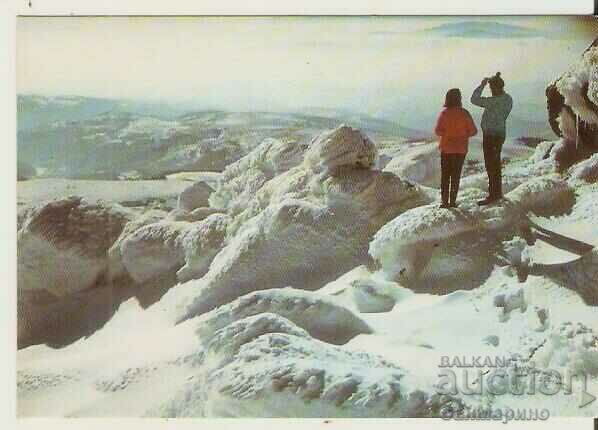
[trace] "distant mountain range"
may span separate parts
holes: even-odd
[[[444,24],[418,31],[418,33],[423,33],[447,37],[474,38],[490,38],[494,39],[503,38],[523,38],[546,37],[552,36],[554,34],[527,27],[488,21],[466,21],[462,22]]]
[[[24,177],[32,176],[32,169],[39,176],[97,179],[127,179],[154,178],[181,171],[221,171],[228,164],[240,158],[268,137],[306,143],[323,131],[334,128],[344,123],[361,129],[382,147],[392,146],[405,141],[432,140],[436,112],[420,111],[397,111],[383,119],[349,111],[314,107],[302,109],[300,113],[252,112],[230,112],[214,110],[190,111],[185,106],[72,96],[48,97],[33,95],[19,95],[18,100],[18,157]],[[526,120],[513,114],[509,122],[509,137],[553,138],[546,121]],[[392,118],[413,126],[405,127]]]
[[[229,112],[214,110],[192,111],[179,106],[83,97],[48,97],[33,95],[19,95],[18,100],[18,158],[22,165],[32,166],[42,176],[96,179],[138,178],[155,178],[179,171],[192,170],[220,171],[228,164],[242,157],[266,138],[285,139],[305,143],[323,131],[334,128],[343,123],[362,129],[374,140],[386,143],[431,138],[431,133],[403,127],[395,122],[354,113],[316,108],[300,113],[249,112]]]

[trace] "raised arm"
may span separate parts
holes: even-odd
[[[488,81],[486,77],[481,83],[473,92],[470,100],[472,104],[482,107],[487,107],[489,98],[485,97],[482,97],[482,93]]]

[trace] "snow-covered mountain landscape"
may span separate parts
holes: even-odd
[[[556,77],[540,95],[549,107],[542,112],[521,113],[502,151],[504,199],[485,207],[475,203],[488,192],[479,136],[471,140],[456,209],[439,208],[440,156],[432,125],[330,108],[307,108],[302,112],[232,111],[155,105],[105,98],[19,95],[19,109],[17,401],[19,417],[452,417],[474,408],[539,410],[551,416],[598,416],[598,373],[598,85],[598,38]],[[442,371],[454,372],[454,391],[443,386]],[[455,26],[426,28],[456,38]],[[513,27],[516,37],[540,37],[533,31]],[[498,374],[504,391],[488,389]],[[568,375],[582,375],[575,381],[567,392]]]

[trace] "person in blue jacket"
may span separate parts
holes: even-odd
[[[471,103],[484,109],[481,122],[481,126],[483,134],[483,149],[485,165],[487,171],[489,184],[488,190],[489,194],[487,198],[478,202],[479,205],[488,205],[502,198],[501,150],[506,136],[506,121],[512,109],[513,103],[511,96],[504,91],[505,82],[501,77],[500,71],[490,78],[484,78],[481,83],[474,91],[471,97]],[[491,91],[491,97],[483,97],[482,93],[488,83]]]

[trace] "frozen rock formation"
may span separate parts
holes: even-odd
[[[126,269],[122,262],[121,247],[123,240],[140,228],[147,225],[156,223],[164,219],[168,214],[164,211],[155,209],[151,209],[136,217],[127,223],[118,238],[110,248],[108,251],[109,265],[109,278],[112,280],[116,280],[126,275],[127,273]]]
[[[136,282],[140,283],[152,280],[157,277],[175,272],[184,264],[184,252],[179,237],[189,229],[192,224],[185,222],[158,222],[141,227],[128,236],[121,242],[120,249],[123,264],[129,274]]]
[[[375,165],[377,158],[377,150],[375,144],[365,135],[359,130],[344,125],[338,128],[322,134],[312,141],[310,147],[305,156],[305,161],[314,172],[327,172],[331,173],[341,166],[350,166],[358,168],[371,168]]]
[[[271,313],[279,315],[289,320],[306,331],[313,337],[329,343],[338,344],[343,344],[359,334],[370,334],[371,330],[366,323],[349,310],[331,301],[329,297],[313,292],[304,291],[291,288],[284,288],[253,292],[241,297],[230,303],[201,316],[196,322],[198,335],[204,341],[211,339],[216,331],[236,321],[256,314]]]
[[[402,179],[427,186],[439,188],[440,184],[440,154],[437,143],[422,143],[413,146],[400,152],[385,166],[384,171],[392,172]]]
[[[124,238],[120,244],[120,253],[122,257],[122,262],[127,271],[136,282],[141,283],[157,278],[168,276],[176,273],[180,281],[184,281],[202,276],[206,271],[212,259],[220,249],[223,244],[227,221],[227,216],[222,214],[213,214],[201,221],[193,223],[183,222],[168,222],[164,221],[143,226]]]
[[[302,289],[315,289],[334,279],[351,268],[369,262],[367,247],[373,235],[383,224],[405,210],[432,201],[431,197],[418,187],[402,180],[393,174],[369,169],[364,161],[364,148],[369,148],[368,139],[364,140],[360,132],[343,126],[314,140],[304,162],[264,183],[257,191],[251,193],[251,199],[242,211],[235,214],[235,208],[228,210],[233,217],[228,227],[226,246],[215,258],[202,282],[187,287],[197,289],[197,293],[182,307],[187,309],[179,319],[185,319],[205,312],[254,290],[292,286]],[[322,154],[324,159],[321,164],[315,161],[315,154]],[[250,169],[238,178],[253,175]],[[354,150],[358,153],[351,156],[349,150]],[[347,149],[343,138],[348,138]],[[335,158],[330,154],[342,154]],[[251,183],[250,179],[240,183]]]
[[[178,209],[184,210],[189,212],[201,207],[205,207],[209,205],[209,197],[213,190],[209,185],[202,181],[194,183],[181,192],[178,199]]]
[[[235,321],[214,333],[206,348],[194,362],[199,366],[196,375],[170,400],[159,409],[158,414],[167,417],[195,416],[220,417],[250,416],[269,417],[361,417],[438,416],[438,410],[448,400],[435,394],[431,395],[414,388],[404,370],[380,357],[361,352],[345,350],[314,339],[292,322],[277,315],[265,313]]]
[[[389,279],[399,279],[402,285],[412,288],[421,288],[424,284],[429,291],[439,287],[444,292],[479,285],[497,262],[495,255],[503,252],[503,245],[500,241],[512,237],[526,225],[526,214],[531,211],[542,215],[563,213],[573,205],[575,197],[573,191],[566,182],[555,176],[534,178],[507,194],[499,204],[478,208],[474,200],[480,195],[471,190],[464,192],[460,209],[444,210],[434,206],[422,206],[405,212],[381,228],[376,234],[369,248],[370,255],[380,264],[383,271]]]
[[[369,279],[358,279],[351,282],[350,287],[354,302],[359,312],[368,313],[390,312],[396,304],[397,299],[398,289],[396,284],[390,282],[376,281]]]
[[[222,214],[214,214],[209,216],[202,221],[194,223],[192,227],[183,235],[179,238],[181,246],[184,251],[184,259],[185,263],[177,272],[177,278],[179,282],[184,282],[188,280],[201,278],[208,270],[210,264],[223,245],[225,237],[227,224],[229,220],[229,216]]]
[[[254,196],[254,195],[267,181],[301,163],[307,146],[294,141],[282,141],[274,139],[265,139],[262,143],[241,159],[227,166],[223,173],[222,178],[216,190],[210,197],[210,206],[228,209],[233,214],[240,212]]]
[[[598,150],[598,132],[596,127],[598,123],[598,75],[597,71],[598,63],[598,38],[584,53],[580,61],[572,66],[569,70],[548,86],[546,91],[549,121],[554,131],[558,136],[563,138],[562,143],[554,154],[555,159],[560,170],[564,170],[576,162],[585,158]]]
[[[42,205],[28,212],[17,237],[18,245],[18,290],[23,291],[35,289],[43,289],[56,296],[61,296],[92,287],[108,270],[108,250],[116,240],[129,220],[133,218],[133,213],[117,205],[99,204],[91,204],[79,197],[70,197],[65,199],[50,202]]]

